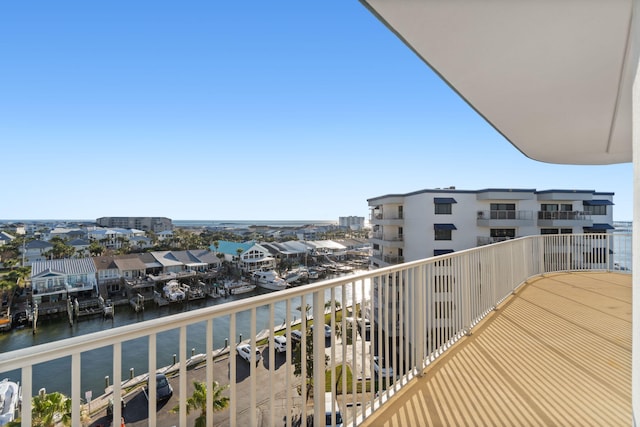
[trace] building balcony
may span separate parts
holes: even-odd
[[[537,211],[537,226],[542,227],[590,227],[594,224],[590,215],[581,211],[553,211],[555,212]]]
[[[428,360],[428,365],[419,376],[404,384],[402,394],[390,396],[387,403],[363,422],[363,426],[490,425],[594,425],[625,426],[632,425],[631,398],[631,275],[612,273],[569,272],[547,275],[529,280],[485,319],[438,359]]]
[[[477,236],[477,246],[481,246],[490,244],[497,243],[513,239],[509,237],[499,237],[481,236]]]
[[[494,210],[492,211],[477,211],[477,226],[486,227],[509,227],[530,226],[534,225],[534,211],[498,211]]]
[[[315,426],[324,425],[325,411],[341,413],[345,425],[467,425],[471,424],[628,425],[631,421],[631,283],[630,256],[624,244],[614,246],[615,238],[595,239],[588,235],[556,235],[527,237],[324,281],[40,345],[0,353],[0,376],[20,381],[23,391],[21,425],[32,425],[32,400],[42,386],[38,371],[62,359],[70,366],[55,373],[69,384],[59,391],[71,397],[71,425],[80,427],[85,410],[94,423],[102,423],[109,399],[127,401],[126,414],[136,414],[126,425],[191,426],[198,414],[187,414],[186,407],[194,380],[228,386],[229,407],[217,413],[207,404],[207,425],[290,425],[313,418]],[[145,393],[146,374],[128,377],[131,359],[142,361],[148,372],[167,372],[175,392],[166,405],[156,406],[157,390],[153,381]],[[276,353],[274,335],[290,337],[295,329],[303,331],[300,340],[309,364],[301,364],[301,375],[294,375],[294,347],[288,338],[284,353]],[[94,393],[90,405],[83,402],[89,379],[97,371],[100,384],[105,375],[112,380],[103,393]],[[197,369],[187,350],[195,335],[206,343]],[[261,361],[253,354],[248,363],[235,352],[239,342],[258,349]],[[325,407],[324,394],[332,393],[337,407]],[[329,324],[329,337],[323,328],[309,328],[311,322]],[[133,342],[143,343],[143,355],[133,354]],[[123,413],[120,405],[113,405],[113,417],[118,420]],[[596,262],[589,256],[591,244],[598,244]],[[176,354],[167,367],[159,355]],[[178,414],[168,410],[179,406]]]

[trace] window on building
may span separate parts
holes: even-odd
[[[403,206],[398,206],[398,217],[399,219],[403,219]]]
[[[435,240],[452,240],[452,231],[457,229],[454,224],[434,224],[434,228]]]
[[[605,205],[585,205],[584,208],[585,213],[592,215],[607,215],[607,206]]]
[[[546,212],[557,212],[558,210],[558,204],[541,204],[541,211]]]
[[[555,234],[559,234],[559,230],[556,228],[543,228],[540,230],[540,234],[545,235]]]
[[[490,203],[490,213],[491,219],[516,219],[515,203]]]
[[[569,212],[573,211],[573,205],[571,204],[561,204],[560,206],[560,210],[564,212]]]
[[[490,237],[495,238],[515,238],[516,234],[516,233],[515,229],[511,228],[509,229],[491,229],[490,232]]]
[[[561,228],[560,231],[561,234],[571,234],[573,233],[573,229],[571,228]]]
[[[452,205],[450,204],[435,204],[435,209],[434,213],[437,215],[450,214],[452,214]]]
[[[452,230],[450,229],[435,229],[435,240],[452,240]]]
[[[437,215],[448,215],[452,214],[452,205],[458,202],[453,198],[436,197],[434,200],[434,213]]]
[[[447,254],[452,253],[455,251],[452,249],[434,249],[433,254],[435,256],[436,256]]]

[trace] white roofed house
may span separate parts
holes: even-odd
[[[43,315],[66,311],[68,302],[72,302],[76,299],[80,300],[98,297],[97,270],[92,258],[83,258],[81,259],[63,259],[39,261],[33,262],[31,276],[32,302],[38,305],[39,314]]]
[[[16,238],[10,234],[6,232],[2,231],[1,233],[0,231],[0,246],[9,243]]]
[[[54,246],[50,243],[42,240],[33,240],[28,242],[21,248],[22,254],[24,261],[24,265],[27,266],[31,265],[35,262],[41,261],[45,261],[48,257],[48,253],[52,250]]]
[[[89,240],[99,242],[103,247],[116,250],[122,248],[125,244],[132,245],[130,239],[136,236],[140,236],[144,237],[145,233],[141,230],[131,229],[109,228],[111,229],[97,229],[88,231],[88,236]]]

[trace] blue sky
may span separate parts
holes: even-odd
[[[274,2],[148,1],[71,2],[62,0],[54,2],[0,2],[0,132],[3,185],[0,219],[95,218],[103,216],[165,216],[175,219],[244,220],[336,220],[340,216],[368,216],[367,199],[386,194],[452,186],[466,190],[498,188],[576,189],[615,192],[614,220],[632,220],[632,165],[574,166],[546,164],[527,159],[454,94],[437,76],[357,1],[329,0],[321,2],[283,1]]]

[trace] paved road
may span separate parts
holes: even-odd
[[[261,347],[263,358],[256,367],[256,392],[257,411],[256,416],[257,426],[270,425],[271,418],[270,407],[270,396],[273,391],[274,398],[274,415],[275,425],[285,425],[287,392],[286,387],[286,354],[275,352],[274,377],[270,378],[269,365],[269,346]],[[251,418],[249,411],[251,396],[250,365],[232,351],[231,356],[235,358],[236,370],[236,425],[249,427]],[[141,389],[126,396],[126,407],[123,412],[127,427],[145,427],[149,425],[146,394]],[[168,377],[174,391],[173,395],[168,401],[157,405],[157,427],[172,427],[179,425],[179,414],[169,413],[170,409],[178,405],[178,399],[180,395],[179,376]],[[293,366],[290,366],[290,392],[292,419],[299,420],[303,403],[302,398],[298,395],[297,388],[301,383],[301,379],[293,375]],[[221,384],[229,384],[230,370],[230,360],[228,355],[214,360],[214,379]],[[193,381],[205,382],[206,378],[206,370],[204,365],[188,370],[187,397],[193,393]],[[214,426],[230,426],[230,409],[218,413],[214,413]],[[110,426],[111,422],[103,410],[92,422],[91,427]],[[340,363],[342,358],[342,342],[336,345],[334,363]],[[356,370],[353,375],[369,377],[370,373],[368,365],[364,370]],[[360,361],[361,338],[358,333],[356,344],[356,357]],[[193,425],[200,411],[189,414],[187,425]],[[351,345],[346,354],[346,362],[353,366]],[[330,356],[331,343],[328,338],[326,352]]]
[[[265,426],[270,424],[270,393],[274,393],[275,399],[274,403],[276,424],[284,423],[286,407],[285,372],[286,368],[286,355],[275,353],[274,378],[270,378],[269,367],[269,350],[268,346],[261,349],[264,358],[256,367],[256,402],[258,402],[258,412],[256,416],[259,426],[264,418]],[[249,425],[251,417],[248,411],[251,397],[250,365],[234,353],[230,356],[236,358],[236,425]],[[147,404],[147,397],[141,389],[125,397],[126,407],[123,412],[127,427],[140,427],[149,425]],[[173,396],[167,401],[157,405],[157,427],[171,427],[179,424],[179,415],[170,413],[170,409],[178,405],[178,398],[181,394],[178,376],[168,378],[174,390]],[[223,384],[229,384],[230,368],[229,357],[224,357],[214,362],[214,379]],[[205,382],[206,378],[206,369],[203,365],[188,371],[188,383],[187,397],[193,392],[193,381]],[[300,406],[303,402],[297,394],[296,387],[301,380],[293,375],[293,366],[291,366],[291,389],[292,403],[297,413],[301,411]],[[230,411],[229,409],[214,414],[214,425],[225,426],[230,424]],[[111,425],[111,420],[107,418],[105,410],[92,422],[91,427],[106,426]],[[192,425],[199,412],[199,410],[188,415],[188,425]]]

